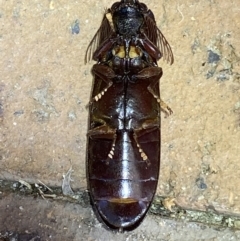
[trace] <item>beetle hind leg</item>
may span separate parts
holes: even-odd
[[[138,149],[140,153],[141,157],[143,160],[144,161],[148,163],[150,163],[149,159],[145,152],[143,150],[140,145],[137,141],[136,139]]]
[[[110,159],[113,159],[115,149],[116,135],[116,130],[111,128],[107,125],[105,124],[100,125],[102,126],[98,126],[94,128],[89,130],[88,133],[89,138],[94,139],[103,139],[112,140],[112,143],[110,151],[109,150],[108,154],[106,158],[106,160],[108,163]],[[103,121],[102,121],[103,123],[105,122]]]
[[[143,150],[143,148],[141,148],[141,146],[138,141],[137,133],[133,133],[135,134],[133,136],[135,141],[138,148],[139,153],[143,161],[144,161],[149,165],[150,165],[150,161],[147,155]]]
[[[115,144],[116,136],[113,141],[111,149],[109,153],[108,154],[108,158],[113,159],[114,154],[115,150]]]

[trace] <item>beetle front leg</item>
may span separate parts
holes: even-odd
[[[110,38],[109,40],[109,38],[105,40],[96,50],[93,55],[93,60],[98,61],[101,56],[102,58],[102,55],[109,51],[112,47],[116,41],[116,38]]]
[[[136,41],[140,42],[140,43],[149,55],[156,60],[158,60],[162,57],[162,53],[160,51],[157,47],[157,46],[152,43],[147,37],[145,34],[136,39]]]

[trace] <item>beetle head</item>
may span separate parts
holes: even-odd
[[[137,0],[122,0],[121,2],[117,2],[113,4],[110,11],[111,11],[113,20],[114,27],[117,33],[124,36],[136,36],[139,32],[144,20],[144,15],[148,10],[146,5],[142,3],[141,3]]]

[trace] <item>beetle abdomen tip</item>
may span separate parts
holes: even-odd
[[[150,203],[151,202],[145,201],[140,201],[135,199],[129,198],[113,198],[115,199],[105,200],[100,200],[96,202],[96,206],[99,213],[101,217],[107,225],[117,229],[121,228],[124,229],[129,229],[134,228],[140,224],[146,213],[149,207]]]

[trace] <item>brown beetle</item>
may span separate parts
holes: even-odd
[[[87,167],[88,183],[91,199],[98,215],[110,228],[122,230],[132,230],[140,224],[150,206],[156,191],[159,173],[160,161],[160,113],[161,109],[168,114],[172,113],[171,109],[161,100],[159,90],[159,81],[162,75],[162,69],[157,66],[157,62],[161,57],[171,64],[173,63],[173,56],[171,48],[163,35],[157,27],[153,13],[146,5],[136,0],[123,0],[113,4],[111,8],[106,11],[99,29],[88,47],[85,59],[86,62],[92,58],[98,62],[91,69],[94,76],[93,89],[89,107],[90,111],[90,118],[88,137],[88,157]]]

